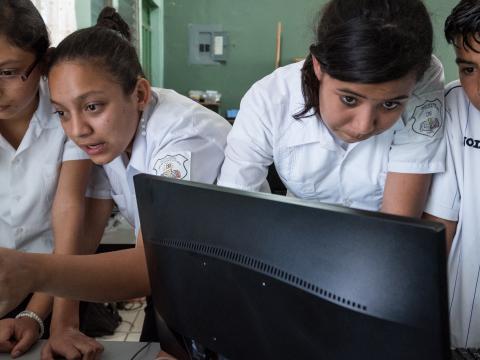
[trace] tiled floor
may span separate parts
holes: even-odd
[[[122,318],[122,322],[116,330],[114,334],[110,336],[104,336],[97,339],[108,341],[139,341],[144,319],[144,313],[145,301],[140,299],[125,303],[123,303],[125,308],[119,310],[120,315]]]

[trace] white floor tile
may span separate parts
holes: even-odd
[[[107,341],[125,341],[127,337],[129,334],[125,332],[115,332],[113,335],[100,337],[96,339]]]
[[[132,332],[128,334],[125,340],[126,341],[133,341],[138,342],[140,339],[140,332]]]

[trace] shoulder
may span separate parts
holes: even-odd
[[[250,124],[255,118],[264,123],[266,127],[279,128],[287,126],[294,120],[292,116],[302,110],[304,105],[304,101],[301,86],[301,70],[304,62],[298,62],[280,68],[256,82],[247,92],[241,101],[240,107],[240,111],[237,117],[236,122],[244,120]]]
[[[451,82],[445,86],[445,98],[447,102],[447,104],[450,102],[461,101],[467,103],[469,102],[467,97],[461,84],[459,80],[456,80]]]
[[[467,128],[475,128],[472,126],[480,121],[480,113],[470,101],[459,81],[455,80],[447,85],[445,89],[445,106],[447,130],[450,133],[457,134],[457,136],[463,136],[464,132],[468,131]]]
[[[422,93],[439,92],[443,92],[444,86],[444,71],[443,66],[439,59],[432,55],[430,66],[429,66],[420,80],[416,85],[414,92],[417,96],[421,96]]]
[[[281,67],[256,82],[249,90],[246,94],[253,93],[257,95],[263,95],[273,104],[283,103],[287,100],[296,97],[301,96],[301,70],[303,65],[303,61],[301,62],[295,63]],[[273,97],[272,94],[276,94]]]
[[[192,100],[171,90],[167,89],[152,88],[152,94],[151,109],[147,109],[150,113],[147,115],[148,119],[147,131],[149,135],[159,135],[164,136],[170,134],[183,134],[202,135],[221,138],[226,136],[231,126],[223,117]]]
[[[477,114],[477,111],[472,112],[468,110],[472,106],[468,97],[460,83],[459,80],[455,80],[447,85],[445,88],[445,102],[446,112],[448,117],[455,118],[461,118],[457,120],[463,121],[467,117],[473,114]]]

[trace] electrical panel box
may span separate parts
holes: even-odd
[[[228,40],[227,33],[223,31],[222,25],[210,25],[188,24],[189,42],[189,64],[217,65],[226,62],[227,58],[226,52],[228,45]]]

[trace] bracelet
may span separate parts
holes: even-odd
[[[25,310],[16,315],[16,319],[24,317],[26,317],[30,318],[34,320],[38,323],[39,327],[39,338],[41,338],[43,336],[44,332],[45,329],[43,320],[34,312],[29,310]]]

